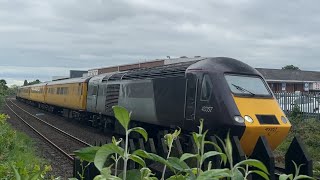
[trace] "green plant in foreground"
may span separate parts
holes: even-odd
[[[131,132],[137,132],[143,136],[146,141],[148,136],[144,129],[137,127],[129,129],[130,118],[131,114],[125,108],[117,106],[113,107],[115,116],[119,122],[124,128],[126,133],[125,140],[125,147],[123,148],[119,146],[122,139],[117,141],[113,136],[112,143],[106,144],[100,147],[95,146],[84,148],[75,152],[81,159],[93,164],[100,170],[100,174],[93,179],[98,180],[115,179],[113,180],[127,179],[155,180],[154,173],[148,168],[146,166],[144,159],[148,159],[163,164],[163,169],[161,179],[164,179],[168,168],[174,175],[173,176],[166,178],[170,180],[195,180],[218,179],[224,178],[233,180],[240,179],[247,179],[252,174],[256,174],[265,179],[269,179],[267,169],[262,162],[254,159],[247,159],[235,164],[234,164],[232,156],[232,144],[228,133],[226,139],[222,140],[218,138],[222,148],[212,142],[204,140],[208,131],[203,131],[203,120],[200,120],[199,131],[196,133],[192,133],[192,137],[196,145],[196,154],[184,153],[180,158],[176,157],[171,157],[171,151],[173,147],[173,143],[178,137],[180,133],[180,129],[175,131],[171,134],[167,134],[164,136],[166,144],[168,148],[168,153],[166,159],[156,154],[150,153],[140,149],[135,151],[130,154],[128,150],[128,137]],[[229,167],[218,169],[212,169],[211,162],[205,161],[214,156],[220,156],[222,162],[225,166],[228,161]],[[311,178],[303,175],[299,175],[300,166],[296,168],[296,175],[281,175],[281,180],[289,179],[291,180],[295,180],[303,178]],[[127,170],[127,164],[129,160],[133,161],[141,165],[140,169]],[[120,159],[125,163],[121,173],[118,175],[118,166]],[[215,146],[216,151],[205,152],[205,146],[209,146]],[[193,163],[187,164],[185,161],[191,158],[196,159],[196,165],[192,164]],[[114,164],[109,165],[110,160],[113,160]],[[255,170],[248,169],[253,166]]]
[[[303,175],[299,175],[301,166],[303,166],[303,164],[302,164],[298,166],[297,165],[293,160],[292,162],[294,165],[295,169],[295,173],[294,175],[292,174],[286,175],[288,174],[283,174],[279,176],[279,180],[292,180],[307,179],[315,179],[309,176]]]
[[[173,180],[176,179],[182,180],[186,179],[191,180],[195,179],[199,180],[212,179],[217,179],[225,177],[232,179],[245,179],[249,174],[254,173],[258,174],[268,180],[268,173],[266,168],[260,161],[249,159],[233,165],[232,154],[232,148],[229,136],[225,139],[224,143],[220,138],[225,153],[223,153],[220,147],[212,142],[204,140],[208,131],[203,132],[203,122],[201,119],[198,133],[192,133],[192,136],[197,148],[197,154],[185,153],[179,158],[175,157],[170,157],[171,151],[173,147],[173,143],[178,137],[180,133],[180,130],[176,130],[171,134],[166,134],[164,138],[168,148],[168,154],[165,160],[156,154],[150,153],[140,149],[130,154],[128,151],[128,138],[130,133],[134,131],[140,133],[147,141],[147,133],[144,129],[137,127],[130,129],[128,128],[131,114],[124,107],[114,106],[113,108],[115,116],[119,122],[124,128],[126,133],[125,140],[125,145],[124,149],[119,146],[120,141],[116,141],[113,137],[113,143],[107,144],[100,147],[88,147],[75,152],[80,158],[89,162],[93,162],[100,171],[100,175],[96,176],[94,180],[113,179],[127,179],[128,176],[131,179],[142,179],[146,180],[157,179],[149,168],[147,168],[143,159],[149,159],[164,165],[163,171],[161,179],[163,179],[167,168],[175,174],[167,179]],[[207,170],[202,171],[205,160],[213,156],[220,156],[224,164],[229,160],[230,168],[218,169],[211,169],[211,162],[209,161],[207,165]],[[139,170],[135,169],[127,171],[127,165],[129,159],[138,163],[143,167]],[[121,174],[117,175],[117,164],[121,158],[124,162],[124,167]],[[195,158],[197,162],[196,167],[189,167],[185,161],[190,158]],[[114,174],[112,174],[112,165],[105,166],[109,159],[114,159],[115,165]],[[213,151],[205,152],[205,145],[212,145],[219,151]],[[258,169],[249,172],[248,168],[250,165]]]
[[[0,163],[0,179],[15,179],[19,180],[44,179],[48,179],[48,172],[51,171],[51,166],[47,165],[45,161],[37,157],[35,153],[34,144],[31,139],[24,134],[13,130],[11,126],[7,123],[6,119],[11,117],[0,113]]]
[[[136,127],[129,129],[129,125],[131,114],[125,108],[118,106],[113,106],[115,116],[119,122],[125,130],[125,145],[124,149],[118,145],[121,142],[117,142],[113,137],[113,143],[107,144],[100,147],[94,146],[85,148],[79,151],[77,151],[74,153],[80,157],[80,158],[89,162],[93,162],[97,168],[101,173],[99,176],[95,177],[95,179],[118,179],[117,174],[111,176],[111,170],[112,166],[104,167],[106,162],[110,157],[114,159],[116,164],[116,170],[117,168],[117,164],[121,157],[124,162],[124,166],[122,172],[118,175],[124,179],[127,179],[127,174],[130,174],[130,178],[132,178],[132,175],[141,176],[141,172],[137,173],[132,173],[139,170],[135,170],[127,171],[128,160],[131,160],[139,164],[143,167],[146,167],[145,161],[140,157],[134,153],[130,154],[128,149],[128,145],[129,135],[132,132],[136,132],[142,135],[146,142],[148,138],[147,132],[141,127]],[[144,169],[143,174],[150,176],[150,174],[146,173],[146,169]]]

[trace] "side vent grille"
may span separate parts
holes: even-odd
[[[107,85],[106,99],[105,102],[105,111],[108,113],[113,114],[112,106],[117,105],[118,103],[119,95],[120,85],[118,84],[110,84],[112,85]]]
[[[256,115],[257,118],[260,124],[279,124],[278,120],[277,120],[276,116],[272,115]]]

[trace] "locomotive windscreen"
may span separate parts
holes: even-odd
[[[257,96],[255,95],[262,96],[271,96],[271,94],[263,80],[260,77],[254,76],[237,75],[231,74],[226,74],[225,77],[230,88],[233,93],[237,95],[242,95]]]

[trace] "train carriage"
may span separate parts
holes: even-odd
[[[54,106],[55,108],[59,108],[64,109],[70,111],[68,110],[84,111],[86,108],[87,86],[88,80],[91,78],[72,78],[74,79],[69,79],[57,81],[48,82],[47,85],[47,94],[45,103]]]
[[[19,87],[18,90],[17,96],[18,98],[26,100],[30,102],[44,103],[45,99],[46,91],[46,83],[39,83],[41,84],[37,84],[25,86]]]
[[[29,99],[30,97],[30,87],[24,86],[20,87],[19,86],[16,97],[18,99]]]
[[[36,102],[43,103],[45,103],[46,89],[46,83],[41,83],[39,84],[31,85],[29,86],[30,90],[30,95],[29,100]]]

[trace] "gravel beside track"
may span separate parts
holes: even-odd
[[[110,139],[111,135],[106,135],[102,133],[97,129],[86,126],[66,118],[51,114],[49,112],[43,111],[28,105],[24,104],[13,99],[9,99],[7,102],[10,107],[18,114],[39,131],[56,144],[62,149],[70,154],[72,154],[73,151],[85,146],[85,145],[70,139],[55,130],[47,125],[41,122],[37,119],[27,114],[12,103],[14,103],[25,110],[41,119],[70,134],[88,143],[93,145],[96,143],[100,144],[100,141],[103,145],[107,139]],[[4,112],[10,115],[11,118],[7,120],[16,130],[25,132],[29,136],[34,139],[37,149],[39,155],[47,160],[51,165],[53,169],[52,174],[55,176],[68,177],[72,177],[72,162],[65,156],[51,145],[50,145],[42,138],[26,125],[15,115],[12,112],[7,106],[4,106]]]

